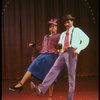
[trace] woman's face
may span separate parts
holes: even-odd
[[[57,31],[57,25],[55,25],[51,24],[49,27],[50,34],[51,33],[56,33]]]

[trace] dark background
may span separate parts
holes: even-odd
[[[53,17],[57,17],[59,20],[59,28],[58,32],[60,32],[60,33],[65,30],[62,21],[63,16],[70,13],[71,14],[75,17],[75,26],[80,28],[89,36],[90,40],[89,46],[83,51],[81,51],[81,52],[78,59],[77,72],[77,76],[98,76],[99,72],[98,71],[98,43],[99,37],[98,39],[99,34],[98,27],[98,11],[98,0],[2,0],[2,50],[2,79],[18,79],[23,76],[23,75],[31,62],[31,58],[32,54],[34,54],[35,51],[31,48],[27,47],[30,42],[36,41],[37,44],[41,45],[44,35],[48,33],[48,20]],[[65,77],[66,71],[64,71],[61,77]]]

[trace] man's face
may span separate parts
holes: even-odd
[[[52,24],[49,26],[49,29],[50,33],[55,33],[57,30],[57,26]]]
[[[73,21],[71,20],[66,20],[64,24],[66,28],[67,29],[68,29],[73,26]]]

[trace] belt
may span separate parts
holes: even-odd
[[[68,52],[66,51],[73,49],[71,50],[75,50],[77,48],[69,47],[68,46],[67,50],[63,51],[66,52]]]
[[[69,47],[67,49],[59,53],[62,54],[71,50],[75,50],[77,48]]]

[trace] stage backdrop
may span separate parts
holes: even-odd
[[[81,28],[90,38],[90,43],[88,47],[83,51],[81,51],[81,52],[78,59],[77,72],[77,76],[91,76],[98,75],[98,0],[2,0],[2,50],[2,79],[17,79],[21,78],[26,71],[28,67],[28,66],[31,62],[31,58],[32,54],[34,54],[35,50],[31,48],[27,47],[29,43],[34,41],[39,45],[41,45],[44,35],[48,33],[48,20],[53,17],[57,17],[59,20],[59,28],[58,30],[60,33],[65,30],[62,20],[63,16],[70,13],[71,14],[76,17],[75,18],[75,24],[76,28],[77,26]],[[66,75],[67,77],[66,70],[62,75],[62,77]]]

